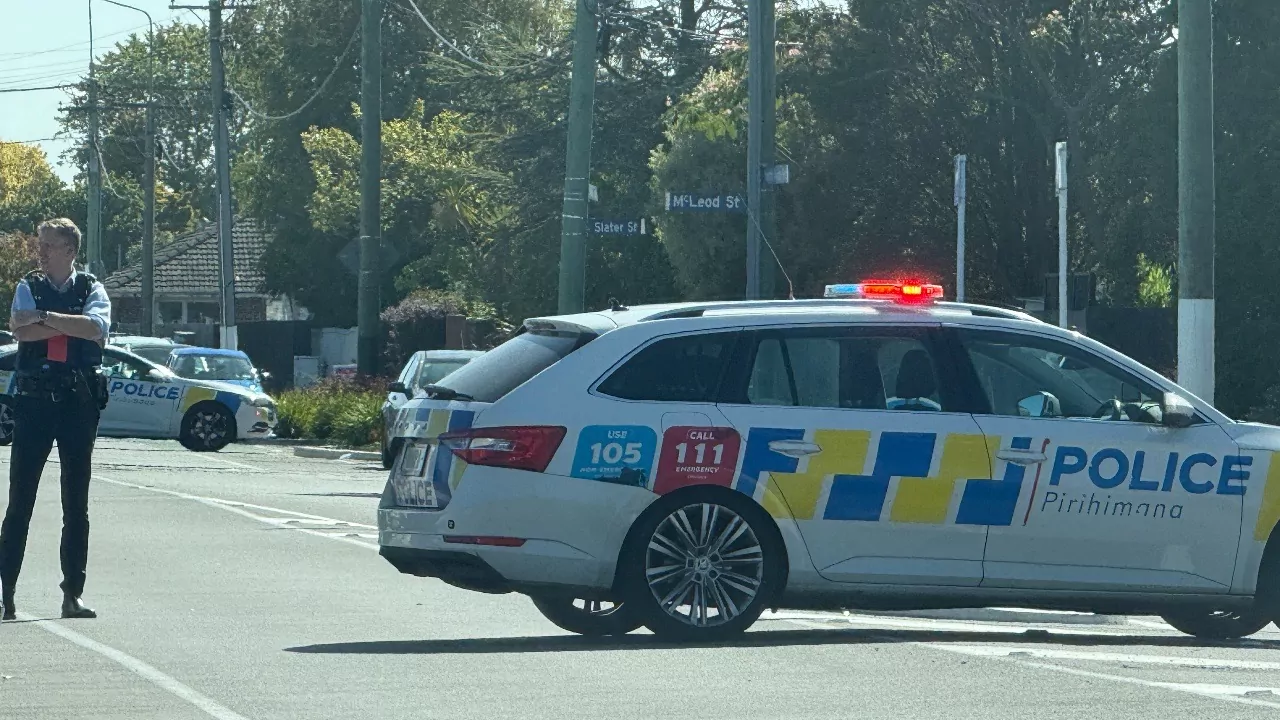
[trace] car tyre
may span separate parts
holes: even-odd
[[[1226,640],[1242,638],[1258,632],[1272,621],[1271,616],[1257,607],[1242,611],[1177,610],[1161,616],[1171,626],[1183,633],[1207,640]]]
[[[746,631],[774,599],[785,579],[785,545],[771,517],[749,497],[723,488],[698,487],[676,493],[658,500],[637,520],[629,536],[621,570],[627,605],[634,605],[638,617],[658,636],[679,641],[703,642],[729,639]]]
[[[547,619],[558,627],[569,632],[590,637],[624,635],[638,628],[643,624],[630,604],[578,599],[566,596],[536,595],[530,597],[536,607]]]
[[[383,469],[390,470],[394,464],[398,456],[403,445],[403,439],[399,438],[393,439],[389,442],[384,438],[382,442],[381,455],[381,461]]]
[[[6,446],[11,444],[13,440],[16,423],[16,410],[10,397],[0,397],[0,446]]]
[[[226,447],[236,436],[235,419],[226,407],[218,403],[207,402],[198,404],[189,410],[183,418],[179,440],[184,447],[195,452],[217,452]]]

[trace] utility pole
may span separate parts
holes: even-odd
[[[569,107],[567,122],[566,169],[563,200],[561,250],[559,273],[558,310],[561,314],[581,312],[584,308],[585,282],[585,252],[589,207],[589,184],[597,55],[597,0],[577,0]]]
[[[967,190],[967,156],[962,154],[955,156],[954,194],[953,202],[957,210],[956,294],[957,302],[965,302],[965,242],[966,220]]]
[[[210,14],[209,31],[211,62],[215,157],[218,198],[218,228],[220,255],[220,277],[222,308],[221,348],[229,349],[239,349],[236,325],[235,279],[229,157],[229,143],[226,112],[225,72],[221,47],[222,23],[222,0],[210,0],[208,8]]]
[[[773,296],[774,264],[762,252],[762,245],[769,240],[764,233],[771,232],[773,223],[773,191],[764,188],[764,170],[774,164],[776,124],[775,99],[775,43],[774,0],[748,0],[748,133],[747,166],[747,299],[759,299]]]
[[[88,156],[87,198],[86,259],[89,273],[103,276],[101,224],[101,183],[102,185],[99,145],[99,112],[97,83],[94,74],[94,64],[91,60],[89,72],[89,85],[88,92],[89,112],[88,131],[89,135]]]
[[[154,243],[155,221],[155,130],[152,98],[148,97],[145,120],[146,124],[145,146],[144,191],[144,213],[142,247],[142,299],[141,332],[146,337],[154,334]]]
[[[1181,385],[1208,403],[1214,403],[1215,387],[1215,192],[1212,0],[1178,0],[1179,182],[1179,225],[1178,380]]]
[[[1056,168],[1055,179],[1057,196],[1059,201],[1059,213],[1058,226],[1059,234],[1058,257],[1058,303],[1059,327],[1069,328],[1068,280],[1069,271],[1067,242],[1068,228],[1068,149],[1067,142],[1057,142],[1056,147]]]
[[[155,188],[155,126],[154,122],[155,44],[154,23],[149,13],[137,7],[114,0],[104,0],[110,4],[139,12],[147,16],[149,29],[148,40],[148,81],[145,108],[145,160],[143,184],[144,196],[144,209],[142,251],[142,297],[141,334],[147,337],[154,334],[154,252]]]
[[[362,84],[361,95],[362,129],[361,211],[360,218],[360,269],[358,283],[358,372],[364,375],[375,375],[378,370],[378,355],[381,257],[380,246],[381,111],[381,22],[382,0],[363,0],[362,11]]]

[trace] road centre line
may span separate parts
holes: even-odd
[[[1027,647],[960,645],[947,644],[947,647],[966,654],[989,657],[1010,657],[1017,660],[1023,655],[1035,659],[1050,660],[1054,659],[1176,666],[1206,669],[1261,670],[1280,670],[1280,662],[1268,661],[1226,659],[1128,653],[1094,652]]]
[[[216,720],[244,720],[248,719],[148,664],[128,654],[82,635],[54,621],[41,619],[18,612],[19,619],[30,622],[35,626],[116,663],[165,691],[190,704]]]

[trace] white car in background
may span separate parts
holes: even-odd
[[[411,398],[482,355],[484,351],[466,350],[427,350],[415,352],[406,363],[397,379],[390,385],[388,395],[382,406],[384,429],[381,450],[383,469],[389,469],[400,450],[401,440],[396,434],[400,410]]]
[[[270,437],[277,420],[273,402],[265,394],[232,384],[180,378],[171,371],[109,344],[104,351],[103,371],[109,378],[110,400],[100,419],[99,436],[177,439],[188,449],[195,451],[217,451],[237,440]],[[12,442],[14,423],[12,396],[17,344],[0,347],[0,446]]]

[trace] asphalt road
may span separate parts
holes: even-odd
[[[75,718],[193,720],[472,718],[1046,718],[1239,718],[1280,716],[1280,632],[1274,627],[1240,643],[1200,643],[1148,617],[1103,624],[1003,622],[789,612],[766,616],[742,641],[720,646],[675,647],[642,632],[603,643],[566,635],[544,620],[524,597],[472,594],[432,581],[399,575],[376,554],[375,509],[385,474],[372,464],[300,459],[275,446],[234,446],[219,454],[192,454],[169,442],[102,440],[91,502],[92,531],[87,601],[101,613],[98,620],[58,621],[58,537],[60,525],[56,463],[47,470],[17,599],[21,622],[0,624],[0,718],[10,720]],[[0,447],[0,473],[8,474],[8,449]]]

